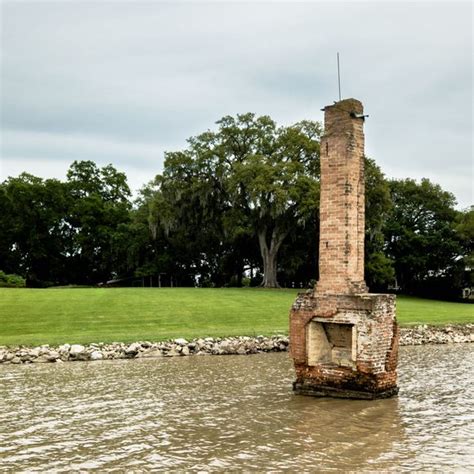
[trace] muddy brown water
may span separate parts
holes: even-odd
[[[411,470],[466,471],[474,470],[474,395],[471,377],[474,364],[474,345],[457,344],[442,346],[402,347],[400,357],[400,395],[394,399],[373,401],[354,401],[311,398],[293,395],[291,388],[294,373],[287,353],[263,354],[248,356],[212,356],[8,366],[0,366],[0,471],[54,471],[91,470],[103,471],[182,470],[312,471],[325,470],[348,471]]]

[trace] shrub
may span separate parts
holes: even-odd
[[[0,270],[0,287],[5,287],[16,288],[25,287],[26,285],[26,280],[22,277],[18,275],[12,274],[7,274]]]

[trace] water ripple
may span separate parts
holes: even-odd
[[[228,470],[265,471],[297,470],[308,473],[317,470],[355,471],[474,470],[473,434],[474,404],[473,389],[469,376],[474,360],[471,346],[459,344],[448,346],[405,347],[401,349],[399,398],[369,402],[309,398],[292,395],[293,368],[286,354],[158,359],[149,359],[15,366],[0,366],[0,471],[134,471],[153,470],[224,471]]]

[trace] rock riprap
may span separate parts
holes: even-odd
[[[13,347],[0,346],[0,364],[44,363],[49,362],[84,361],[92,361],[121,359],[166,357],[199,355],[242,355],[269,352],[284,352],[288,350],[289,340],[287,336],[278,335],[269,337],[261,336],[251,337],[247,336],[220,338],[214,338],[210,337],[195,339],[189,341],[183,338],[160,342],[141,341],[128,344],[118,342],[108,343],[95,343],[86,345],[76,344],[65,344],[58,346],[43,345],[36,347],[17,346]],[[401,328],[400,345],[442,344],[474,342],[474,323],[464,325],[452,325],[437,327],[423,325],[410,328]]]

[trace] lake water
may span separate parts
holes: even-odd
[[[304,471],[327,470],[406,470],[474,470],[474,395],[471,377],[474,364],[474,345],[401,347],[399,370],[400,392],[398,397],[386,400],[366,401],[319,399],[293,395],[291,388],[294,375],[291,362],[287,353],[263,354],[248,356],[210,356],[11,366],[0,366],[0,470],[68,471],[72,470],[123,471],[151,469],[174,470],[294,470]]]

